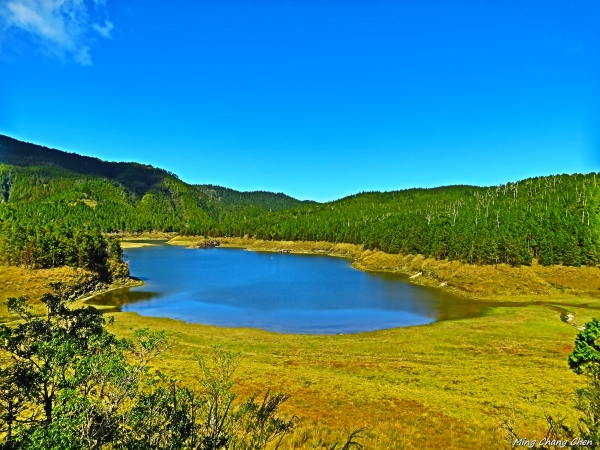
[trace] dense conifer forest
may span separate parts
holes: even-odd
[[[598,174],[555,175],[528,179],[491,187],[457,186],[389,192],[365,192],[328,203],[302,202],[280,193],[242,192],[211,185],[188,185],[167,171],[135,163],[111,163],[22,142],[0,135],[0,250],[3,261],[12,264],[48,267],[58,264],[86,265],[73,249],[99,238],[98,230],[106,233],[155,231],[176,232],[187,235],[230,236],[252,236],[260,239],[347,242],[392,253],[415,254],[479,264],[528,265],[535,257],[541,264],[596,265],[600,262],[600,190]]]
[[[304,204],[316,204],[316,202],[310,201],[300,201],[289,196],[283,193],[274,193],[263,191],[242,192],[224,187],[213,185],[195,185],[195,187],[212,198],[217,199],[224,205],[227,205],[230,211],[241,211],[248,212],[247,207],[252,207],[257,212],[265,212],[262,210],[275,211],[279,211],[295,207]]]
[[[231,236],[249,234],[261,239],[343,242],[361,244],[370,249],[379,249],[390,253],[421,254],[441,259],[459,260],[471,263],[487,264],[506,263],[513,265],[530,264],[535,257],[542,264],[597,265],[600,257],[599,214],[598,206],[600,193],[595,174],[582,175],[577,174],[533,178],[494,187],[453,186],[431,189],[418,189],[381,193],[377,192],[363,193],[326,204],[305,206],[252,218],[235,217],[224,220],[211,232],[216,235]]]

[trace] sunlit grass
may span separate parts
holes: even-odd
[[[285,414],[299,416],[297,430],[286,441],[285,448],[326,448],[324,443],[341,442],[349,430],[367,427],[364,442],[369,449],[408,448],[505,448],[500,423],[513,404],[517,414],[519,434],[525,437],[538,438],[544,435],[545,425],[542,409],[554,415],[573,415],[574,391],[585,382],[569,370],[566,363],[578,329],[561,321],[559,312],[543,306],[493,307],[486,315],[477,318],[440,322],[429,325],[356,334],[327,336],[278,334],[254,329],[236,329],[190,324],[174,320],[139,316],[134,313],[109,313],[116,319],[110,330],[120,336],[131,336],[133,329],[140,327],[166,330],[175,344],[172,350],[155,361],[155,367],[177,377],[184,383],[193,383],[198,372],[194,353],[207,353],[215,345],[241,354],[241,364],[236,376],[236,391],[242,395],[269,390],[287,392],[292,398],[282,407]],[[44,292],[49,281],[73,282],[83,275],[81,271],[65,268],[40,271],[0,267],[0,300],[26,293],[35,299]],[[578,303],[599,303],[593,297],[565,296],[560,303],[571,302],[567,309],[574,314],[574,324],[580,326],[596,315],[596,311],[577,306]],[[4,308],[1,313],[4,321],[8,319]],[[554,275],[563,269],[555,268]]]
[[[75,269],[68,267],[64,267],[49,269],[32,270],[15,267],[0,266],[0,321],[4,321],[8,319],[5,302],[10,297],[14,297],[26,294],[33,300],[38,299],[45,293],[49,291],[48,285],[52,282],[61,282],[69,284],[84,279],[92,279],[96,276],[91,272],[81,269]],[[32,302],[36,311],[43,312],[44,310],[39,302]]]
[[[125,241],[121,241],[120,244],[123,249],[139,248],[155,246],[159,244],[156,244],[145,242]]]
[[[573,346],[576,329],[560,320],[558,313],[548,308],[531,306],[519,308],[497,308],[481,318],[441,322],[430,325],[357,334],[329,336],[280,334],[251,329],[232,329],[190,324],[173,320],[143,317],[133,313],[116,313],[112,330],[119,335],[129,336],[133,327],[166,329],[176,343],[173,350],[156,361],[156,366],[186,382],[193,382],[196,371],[195,353],[203,353],[215,345],[241,354],[242,363],[237,374],[237,389],[240,394],[271,390],[288,392],[292,397],[283,408],[289,414],[297,414],[301,420],[298,430],[289,442],[308,449],[326,433],[329,441],[342,438],[344,430],[369,427],[368,448],[503,448],[504,444],[499,424],[513,402],[519,414],[521,433],[526,436],[542,436],[545,425],[541,408],[555,414],[572,414],[573,393],[582,381],[567,368],[566,359]]]

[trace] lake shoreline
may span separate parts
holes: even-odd
[[[203,248],[208,240],[219,242],[219,247],[243,249],[264,252],[322,255],[346,258],[352,260],[352,267],[367,272],[397,273],[408,277],[407,282],[443,290],[453,294],[472,299],[492,302],[507,301],[537,301],[552,300],[569,301],[575,304],[585,302],[597,302],[600,306],[600,267],[541,266],[535,262],[530,266],[512,267],[506,264],[490,265],[478,265],[466,264],[459,261],[436,260],[419,255],[410,255],[390,254],[376,250],[363,250],[362,246],[354,244],[305,241],[268,241],[249,238],[207,238],[195,236],[176,236],[165,243],[192,248]]]
[[[563,307],[576,306],[595,309],[600,306],[595,297],[588,295],[572,295],[564,295],[564,290],[558,295],[554,293],[550,295],[505,295],[501,297],[494,297],[487,295],[474,295],[470,292],[450,284],[431,270],[441,266],[449,266],[455,270],[454,275],[468,275],[470,270],[497,268],[492,266],[487,267],[466,265],[459,262],[437,261],[424,258],[420,255],[414,256],[391,255],[383,252],[362,250],[361,246],[350,244],[333,244],[325,242],[279,241],[266,241],[243,238],[211,238],[178,236],[168,241],[162,236],[146,236],[136,239],[127,238],[122,248],[129,249],[158,246],[165,244],[196,249],[218,247],[269,253],[278,253],[304,255],[329,256],[350,260],[353,268],[366,272],[379,273],[395,273],[403,276],[408,283],[439,289],[458,296],[487,303],[491,307],[511,307],[521,303],[525,306],[548,306],[552,308],[552,304]],[[127,287],[137,287],[145,284],[142,280],[131,277],[128,282],[112,285],[106,289],[90,291],[77,299],[78,304],[90,305],[94,298],[115,290]],[[519,272],[537,270],[540,266],[513,268],[506,266],[500,269],[515,277]],[[116,312],[113,305],[92,305],[107,312]],[[582,271],[588,268],[564,268],[559,266],[551,269],[558,270]],[[182,320],[182,322],[192,324],[197,322]],[[577,327],[575,323],[570,324]]]
[[[254,328],[231,328],[198,324],[173,319],[104,310],[107,319],[115,319],[109,329],[120,338],[132,338],[135,329],[165,330],[174,343],[173,349],[153,362],[152,367],[184,381],[193,381],[197,368],[194,353],[205,354],[215,346],[240,354],[242,358],[236,391],[240,396],[269,389],[294,393],[283,411],[298,414],[303,420],[303,428],[298,431],[315,433],[316,425],[334,430],[347,426],[358,428],[366,421],[373,424],[371,431],[376,448],[398,448],[411,443],[401,436],[419,433],[425,425],[430,432],[420,442],[420,448],[501,448],[493,438],[499,432],[497,423],[510,405],[522,417],[521,430],[531,436],[544,432],[546,423],[537,406],[523,399],[544,392],[541,401],[545,409],[554,415],[565,414],[564,400],[583,385],[581,379],[567,369],[565,362],[578,330],[559,319],[557,312],[535,306],[513,308],[490,304],[490,310],[481,317],[436,322],[426,325],[340,335],[312,335],[277,333]],[[568,311],[576,316],[569,321],[581,325],[590,320],[593,312],[573,305]],[[467,437],[459,442],[447,437],[448,429]],[[26,279],[33,271],[9,268]]]
[[[123,311],[138,312],[142,315],[180,319],[189,323],[201,323],[227,327],[253,327],[276,332],[295,334],[344,334],[424,324],[442,318],[456,318],[474,314],[473,309],[487,309],[488,305],[479,306],[467,299],[458,298],[447,293],[405,283],[403,277],[370,274],[350,268],[350,260],[293,255],[277,255],[232,248],[215,251],[199,252],[180,246],[163,245],[144,248],[134,248],[125,251],[132,275],[141,276],[147,283],[145,287],[119,290],[99,297],[89,298],[88,303],[121,306]]]

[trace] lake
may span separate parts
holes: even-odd
[[[350,260],[326,256],[255,252],[229,248],[191,249],[162,244],[150,247],[126,249],[125,254],[130,266],[131,275],[144,280],[145,286],[115,290],[95,297],[91,303],[116,305],[121,311],[132,311],[141,315],[179,319],[187,322],[230,327],[250,327],[285,333],[316,334],[352,333],[425,324],[439,320],[472,317],[482,314],[490,305],[485,303],[466,299],[440,290],[410,284],[405,276],[387,273],[367,273],[352,268]]]

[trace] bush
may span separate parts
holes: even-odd
[[[135,331],[133,341],[117,338],[107,331],[105,318],[93,307],[69,309],[63,285],[54,284],[53,293],[45,295],[42,300],[47,307],[47,317],[36,317],[31,313],[27,297],[9,298],[8,309],[22,320],[17,326],[0,325],[0,350],[11,360],[0,371],[0,449],[200,449],[204,450],[231,449],[245,450],[266,448],[271,442],[276,446],[293,429],[293,421],[278,417],[278,408],[288,398],[285,394],[267,392],[259,402],[257,395],[238,403],[232,389],[232,376],[237,366],[237,355],[215,348],[209,356],[198,357],[200,390],[180,385],[176,380],[149,368],[150,361],[171,346],[164,333],[141,329]]]

